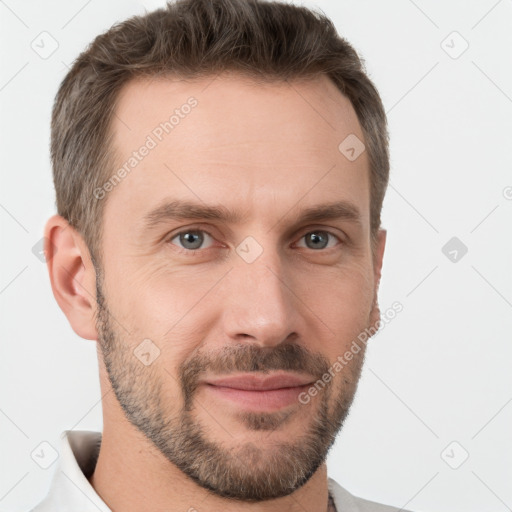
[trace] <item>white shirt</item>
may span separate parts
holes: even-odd
[[[58,458],[49,491],[45,499],[29,512],[112,512],[96,492],[87,479],[93,472],[98,457],[101,440],[102,432],[82,431],[64,431],[61,436],[61,444]],[[351,494],[332,479],[328,477],[328,489],[333,498],[337,512],[409,512],[401,508],[388,506],[359,498]]]

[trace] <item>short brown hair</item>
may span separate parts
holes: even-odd
[[[386,115],[378,92],[366,73],[363,62],[349,43],[338,35],[333,24],[324,14],[301,7],[274,1],[252,0],[179,0],[142,16],[136,16],[116,25],[97,37],[76,60],[60,86],[52,112],[51,137],[51,153],[58,214],[64,217],[83,237],[95,262],[101,262],[102,213],[105,200],[98,200],[92,192],[104,183],[113,172],[112,134],[110,128],[120,90],[132,78],[174,74],[187,79],[217,74],[225,70],[240,72],[254,79],[271,80],[306,79],[327,75],[344,95],[351,101],[364,134],[370,165],[370,225],[373,243],[380,226],[380,214],[389,176],[388,136]]]

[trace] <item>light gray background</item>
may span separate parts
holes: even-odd
[[[512,509],[512,374],[511,370],[512,292],[512,141],[512,0],[426,2],[418,0],[358,1],[319,0],[303,4],[322,8],[365,60],[367,69],[383,97],[390,124],[392,173],[383,213],[383,225],[389,231],[380,294],[381,310],[400,300],[405,309],[370,342],[366,365],[351,414],[328,459],[329,474],[356,495],[421,512],[504,511]],[[2,185],[0,195],[1,254],[0,279],[1,334],[0,413],[1,450],[0,511],[25,511],[45,496],[55,465],[42,470],[29,455],[44,440],[58,448],[63,429],[101,430],[101,404],[94,342],[82,340],[74,334],[52,296],[45,265],[31,251],[41,238],[45,220],[55,211],[48,150],[50,111],[59,84],[73,60],[92,38],[116,22],[162,5],[162,1],[0,1],[2,59],[0,83],[0,128]],[[469,248],[467,254],[453,263],[441,250],[454,235]],[[41,43],[43,30],[58,42],[58,49],[44,60],[31,48],[32,43],[51,48],[51,40]],[[469,48],[455,59],[465,43],[454,31],[467,41]],[[469,457],[457,470],[449,467],[458,465],[467,451]]]

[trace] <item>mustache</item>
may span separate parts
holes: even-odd
[[[287,343],[272,347],[261,347],[250,344],[239,344],[227,346],[219,352],[198,353],[188,360],[184,361],[179,368],[180,380],[183,394],[185,398],[185,404],[189,404],[192,396],[198,385],[201,375],[208,371],[214,374],[227,374],[235,372],[256,372],[267,373],[272,370],[293,371],[310,374],[320,379],[329,369],[329,361],[323,354],[313,353],[297,343]]]

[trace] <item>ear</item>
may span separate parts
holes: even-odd
[[[377,329],[381,318],[378,302],[378,293],[381,275],[384,251],[386,242],[387,231],[383,229],[379,229],[375,248],[373,256],[374,280],[374,299],[370,316],[370,322],[369,326]]]
[[[54,214],[47,222],[44,230],[45,246],[44,251],[53,293],[56,300],[76,334],[85,339],[97,340],[97,333],[95,320],[96,306],[96,273],[87,247],[81,235],[62,217]]]

